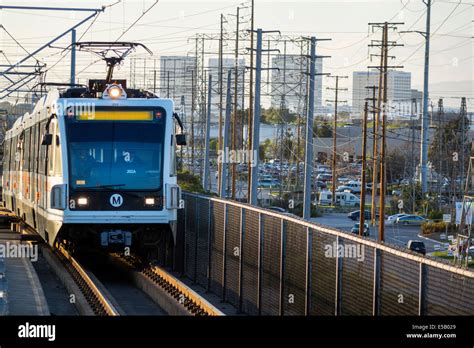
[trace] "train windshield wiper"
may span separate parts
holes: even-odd
[[[81,187],[82,189],[86,189],[101,188],[107,188],[122,187],[127,185],[125,184],[108,184],[106,185],[101,185],[85,187]]]

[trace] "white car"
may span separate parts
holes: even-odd
[[[389,224],[394,224],[400,216],[401,217],[408,215],[410,214],[402,213],[398,213],[400,214],[395,214],[388,217],[387,222]]]

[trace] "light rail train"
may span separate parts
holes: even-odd
[[[150,93],[126,88],[123,83],[96,80],[87,87],[72,87],[61,91],[57,89],[51,91],[37,102],[33,111],[16,120],[12,128],[5,133],[4,148],[2,190],[3,203],[32,227],[50,244],[65,242],[73,251],[86,244],[110,250],[129,248],[154,258],[159,254],[165,259],[171,257],[176,237],[176,222],[181,196],[176,174],[176,146],[185,144],[184,135],[176,132],[181,123],[174,112],[172,99],[161,99]]]

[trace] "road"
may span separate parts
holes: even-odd
[[[425,244],[427,253],[435,251],[435,245],[438,244],[443,249],[442,243],[436,243],[430,240],[418,237],[421,231],[419,226],[406,226],[395,224],[386,224],[385,231],[385,240],[386,242],[400,246],[406,246],[409,240],[414,239],[422,240]],[[358,221],[354,221],[348,218],[346,213],[332,213],[323,215],[322,217],[312,218],[311,221],[321,224],[337,228],[349,232],[353,226]],[[378,233],[378,225],[370,226],[370,238],[377,239]]]

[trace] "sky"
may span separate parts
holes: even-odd
[[[317,54],[331,56],[324,61],[324,73],[350,76],[344,83],[349,90],[340,97],[351,100],[352,71],[367,71],[367,65],[377,64],[377,60],[370,61],[368,53],[379,53],[367,47],[371,40],[381,40],[381,31],[371,32],[368,22],[396,21],[406,23],[398,26],[398,32],[390,32],[389,39],[405,45],[391,50],[390,54],[396,56],[390,64],[405,66],[402,70],[412,72],[412,87],[421,89],[423,77],[424,39],[419,33],[398,33],[402,31],[415,30],[424,31],[426,7],[421,0],[326,1],[314,0],[280,1],[255,0],[255,27],[267,30],[279,30],[283,36],[314,36],[333,40],[318,42]],[[433,100],[442,97],[447,98],[445,105],[459,106],[459,100],[450,97],[464,96],[474,98],[472,86],[473,76],[473,2],[465,0],[433,0],[431,26],[430,82]],[[197,33],[219,34],[220,13],[225,14],[227,31],[231,32],[235,26],[235,10],[240,4],[248,5],[249,1],[218,0],[210,1],[161,0],[122,36],[121,40],[142,42],[154,52],[150,59],[157,58],[161,55],[191,55],[194,48],[194,41],[190,39]],[[87,16],[87,12],[0,10],[0,22],[11,35],[20,43],[22,48],[4,31],[0,29],[0,48],[12,63],[25,56],[25,51],[32,51]],[[78,28],[78,39],[82,36],[82,40],[115,40],[156,1],[150,0],[39,1],[0,0],[1,5],[97,8],[108,6],[93,23],[89,21]],[[70,60],[68,50],[64,50],[70,43],[69,35],[49,48],[37,54],[36,58],[48,65],[48,80],[63,81],[68,80]],[[92,64],[97,58],[81,51],[77,57],[79,82],[104,73],[104,63]],[[205,49],[211,52],[218,52],[214,41],[209,41]],[[125,64],[117,73],[127,76],[129,67]],[[331,87],[333,80],[324,77],[323,88]],[[242,22],[248,19],[249,9],[242,9]],[[146,57],[145,51],[137,51],[135,57]],[[5,65],[7,57],[0,55],[0,63]],[[233,48],[230,41],[226,49],[230,54]],[[324,90],[323,98],[330,98],[329,92]],[[472,108],[473,99],[468,99],[468,107]],[[296,49],[293,45],[288,51]]]

